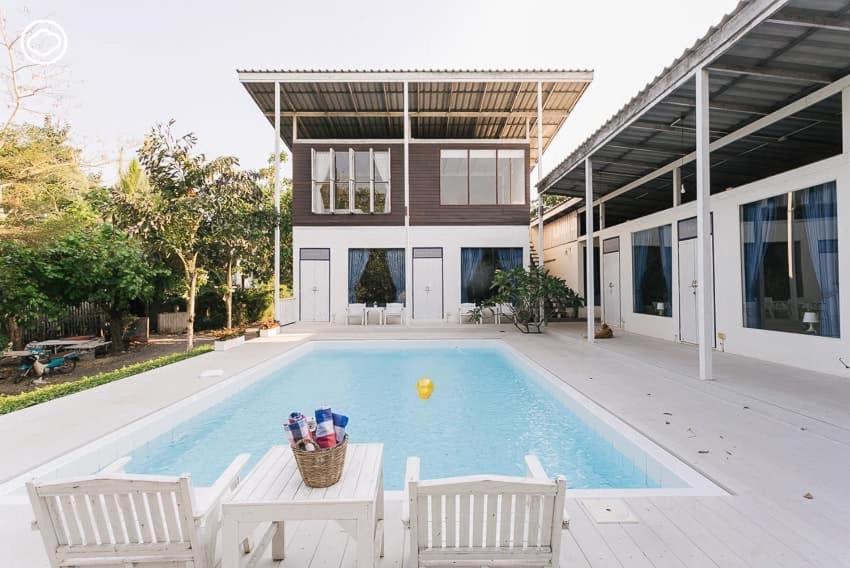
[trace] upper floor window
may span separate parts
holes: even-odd
[[[331,149],[326,151],[312,151],[312,209],[314,213],[333,213],[338,214],[361,213],[390,213],[390,150],[357,150],[351,149],[340,151]]]
[[[443,149],[440,158],[440,192],[442,205],[521,205],[525,203],[526,183],[525,154],[523,149],[495,150],[489,149],[471,150]]]

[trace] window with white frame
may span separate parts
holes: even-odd
[[[390,150],[375,150],[371,148],[367,150],[341,150],[312,151],[312,212],[322,214],[349,214],[353,213],[366,214],[381,214],[390,212]]]
[[[521,205],[525,203],[526,186],[525,151],[521,149],[443,149],[440,158],[440,193],[442,205]]]

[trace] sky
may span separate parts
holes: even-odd
[[[195,132],[199,150],[211,155],[235,155],[246,169],[263,166],[273,151],[274,132],[236,78],[236,68],[296,69],[519,68],[594,69],[596,78],[543,157],[544,174],[553,168],[651,80],[735,6],[738,0],[558,0],[471,1],[467,0],[391,1],[208,1],[44,0],[37,2],[3,0],[9,31],[20,31],[35,19],[50,19],[60,25],[67,37],[67,51],[58,63],[63,77],[60,103],[50,108],[71,125],[73,141],[83,148],[88,162],[101,171],[105,182],[115,180],[119,155],[126,162],[153,124],[175,119],[178,132]]]

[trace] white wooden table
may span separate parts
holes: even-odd
[[[383,480],[383,444],[349,444],[344,467],[340,481],[331,487],[320,489],[309,488],[303,482],[290,448],[286,446],[273,446],[246,477],[230,500],[222,505],[222,568],[239,568],[242,557],[240,544],[245,525],[271,523],[247,560],[251,566],[271,542],[273,560],[284,560],[284,522],[298,520],[319,520],[354,521],[353,537],[357,540],[357,568],[372,568],[378,555],[383,556],[384,487]]]
[[[374,313],[378,313],[378,325],[384,325],[385,309],[386,308],[382,307],[371,306],[365,308],[364,324],[368,325],[370,314]]]

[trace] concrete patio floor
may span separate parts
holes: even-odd
[[[414,327],[384,326],[328,326],[300,324],[286,328],[281,336],[255,340],[230,352],[212,353],[9,415],[0,417],[0,479],[7,479],[73,449],[307,341],[319,339],[430,339],[499,338],[538,362],[542,366],[729,491],[729,497],[659,497],[626,499],[638,523],[596,524],[577,500],[568,501],[572,529],[563,533],[562,566],[816,566],[831,567],[850,566],[850,529],[848,475],[850,468],[850,377],[817,374],[723,353],[715,353],[716,381],[702,382],[695,378],[697,352],[692,347],[621,333],[615,339],[589,346],[582,339],[583,325],[555,324],[542,336],[521,335],[508,325]],[[287,531],[287,566],[353,566],[355,543],[334,523],[302,523]],[[26,503],[0,505],[0,550],[15,552],[4,557],[3,566],[37,568],[47,565],[37,533],[29,532],[30,507]],[[388,501],[387,553],[380,567],[401,566],[402,538],[397,502]],[[224,369],[224,377],[199,379],[201,370]],[[275,566],[268,557],[263,565]]]

